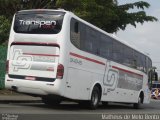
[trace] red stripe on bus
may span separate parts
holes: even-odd
[[[118,70],[123,71],[127,73],[129,73],[137,75],[141,77],[143,77],[143,75],[137,73],[127,70],[114,66],[111,67],[114,68]]]
[[[40,56],[48,56],[55,57],[59,57],[59,55],[55,55],[45,54],[36,54],[28,53],[24,53],[22,54],[27,55]]]
[[[98,64],[104,65],[106,64],[102,62],[97,60],[93,59],[80,55],[70,52],[72,53],[69,54],[75,57],[76,57],[90,61]]]
[[[60,47],[60,45],[56,43],[46,43],[38,42],[40,43],[34,42],[13,42],[12,41],[11,46],[14,45],[33,45],[46,46],[53,46]]]

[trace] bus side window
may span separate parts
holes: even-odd
[[[71,27],[70,31],[70,35],[71,43],[76,47],[80,49],[80,33],[79,26],[79,22],[74,19],[71,19],[71,26],[69,27]]]
[[[77,33],[79,32],[79,23],[77,22],[75,22],[74,27],[74,32]]]
[[[136,69],[137,69],[137,60],[135,59],[133,59],[133,66],[132,67]]]

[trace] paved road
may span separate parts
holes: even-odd
[[[142,106],[142,108],[137,110],[132,108],[132,105],[127,105],[111,103],[107,106],[104,106],[100,105],[100,107],[96,110],[89,110],[83,107],[82,107],[75,103],[66,103],[68,102],[63,103],[59,106],[55,107],[51,106],[46,106],[45,104],[41,103],[0,103],[0,119],[5,120],[54,120],[100,120],[104,119],[106,120],[110,120],[129,119],[134,120],[134,119],[138,120],[142,119],[147,120],[152,120],[154,119],[159,120],[160,118],[160,101],[156,100],[151,100],[151,104],[145,105]],[[9,119],[4,119],[6,118],[11,118]]]

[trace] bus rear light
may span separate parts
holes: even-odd
[[[9,60],[7,60],[6,63],[6,72],[8,75],[9,69]]]
[[[57,68],[57,73],[56,78],[61,79],[63,79],[64,71],[64,66],[61,64],[59,64]]]

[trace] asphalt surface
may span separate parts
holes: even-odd
[[[31,103],[35,102],[36,103],[41,102],[41,98],[39,97],[34,97],[26,95],[20,95],[22,94],[18,95],[0,95],[0,103]]]
[[[108,106],[104,106],[100,105],[97,110],[90,110],[86,108],[85,107],[73,102],[64,102],[62,103],[58,106],[48,106],[42,103],[40,98],[36,98],[28,96],[23,96],[19,95],[21,96],[0,96],[0,120],[51,120],[160,120],[160,101],[158,100],[152,100],[150,104],[147,104],[143,105],[141,109],[133,109],[132,105],[113,103],[109,103],[109,105]],[[6,100],[7,102],[4,101]]]

